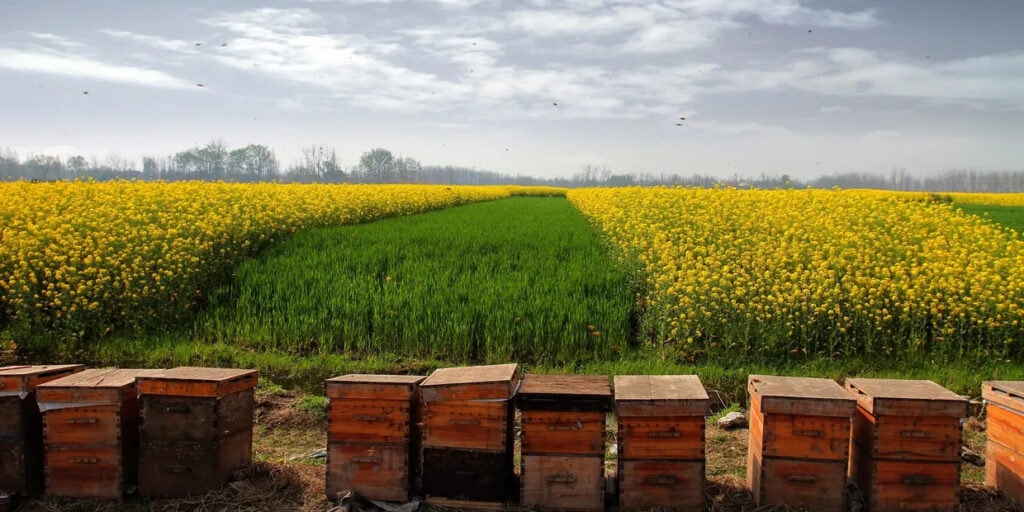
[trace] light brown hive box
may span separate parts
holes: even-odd
[[[986,402],[987,432],[986,485],[997,488],[1020,505],[1024,503],[1024,381],[988,381],[983,383],[983,397]]]

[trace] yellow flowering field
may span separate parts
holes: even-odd
[[[638,304],[646,310],[643,331],[649,343],[674,346],[684,356],[748,354],[776,357],[829,356],[922,352],[952,355],[974,353],[1004,357],[1019,355],[1024,326],[1024,241],[988,222],[926,197],[875,191],[808,190],[650,189],[575,189],[566,196],[622,250],[622,258],[638,260],[648,285]]]
[[[100,182],[60,182],[46,183],[8,182],[0,185],[0,325],[0,342],[20,342],[31,333],[36,340],[42,332],[55,343],[93,339],[122,328],[142,330],[173,326],[202,306],[212,285],[223,280],[237,262],[285,235],[304,228],[364,222],[384,217],[409,214],[477,201],[499,199],[518,191],[515,187],[475,187],[432,185],[301,185],[269,184]]]
[[[1024,193],[950,193],[949,195],[955,203],[975,205],[1002,206],[1024,206]]]

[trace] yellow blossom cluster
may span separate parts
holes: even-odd
[[[645,309],[644,332],[652,344],[667,344],[686,354],[760,354],[772,356],[895,354],[917,351],[953,356],[972,352],[1004,356],[1019,355],[1024,326],[1024,242],[978,217],[963,213],[945,203],[880,191],[694,189],[690,188],[622,189],[586,189],[570,191],[566,196],[620,248],[624,258],[638,260],[648,285],[639,305]]]
[[[172,326],[201,306],[214,283],[223,282],[236,262],[288,234],[304,228],[364,222],[388,216],[403,215],[477,201],[508,197],[514,191],[508,187],[476,187],[433,185],[325,185],[128,182],[104,182],[0,183],[0,323],[0,337],[27,338],[43,334],[56,341],[71,342],[96,338],[119,329],[151,329]]]
[[[948,194],[956,203],[976,205],[1009,206],[1024,206],[1024,193],[953,193]]]

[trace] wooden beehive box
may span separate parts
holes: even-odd
[[[527,375],[523,379],[517,398],[521,424],[522,469],[521,474],[521,505],[566,510],[604,510],[604,464],[606,415],[610,411],[612,394],[608,376],[550,375]]]
[[[0,367],[0,492],[30,496],[40,494],[44,485],[43,460],[43,435],[42,418],[36,400],[36,389],[38,385],[85,370],[83,365],[24,365]],[[12,502],[17,498],[8,498],[8,503]]]
[[[747,480],[757,505],[782,504],[805,507],[816,510],[846,510],[845,492],[850,446],[851,420],[857,403],[840,385],[830,379],[752,375],[747,379],[750,404]]]
[[[137,378],[141,402],[139,488],[141,495],[160,497],[180,497],[205,493],[224,485],[232,469],[251,461],[254,391],[258,377],[257,371],[215,368],[180,367]]]
[[[705,473],[705,419],[709,398],[698,377],[694,375],[674,375],[670,376],[615,376],[614,381],[615,409],[618,424],[619,496],[620,510],[638,510],[659,507],[692,510],[703,510]]]
[[[161,370],[123,369],[90,369],[40,385],[37,389],[37,401],[43,416],[44,431],[46,484],[47,494],[54,496],[120,498],[126,487],[137,483],[139,403],[136,382],[137,376],[155,373]]]
[[[988,381],[983,383],[983,397],[986,402],[987,432],[986,485],[995,487],[1019,504],[1024,504],[1024,381]]]
[[[326,380],[325,386],[328,399],[328,446],[326,492],[329,499],[336,499],[339,492],[351,490],[369,499],[402,502],[408,501],[412,494],[411,468],[416,467],[418,440],[416,409],[419,396],[418,385],[425,378],[420,376],[346,375]]]
[[[454,500],[458,502],[505,502],[511,497],[514,480],[512,452],[513,438],[513,399],[521,381],[517,364],[441,368],[420,383],[420,418],[422,447],[421,468],[423,490],[429,500]]]
[[[900,510],[956,510],[959,504],[961,431],[961,421],[969,411],[967,400],[931,381],[918,380],[866,379],[847,379],[846,388],[857,401],[857,411],[854,416],[849,474],[863,493],[872,512],[884,512]]]

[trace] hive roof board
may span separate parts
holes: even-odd
[[[751,398],[751,408],[763,414],[783,414],[837,417],[851,417],[856,409],[856,400],[841,386],[833,380],[825,378],[749,375],[748,380],[748,392]]]
[[[524,376],[517,397],[519,408],[524,410],[606,412],[610,410],[612,395],[611,385],[608,376],[578,375],[551,375],[529,374]]]
[[[514,397],[520,378],[517,364],[511,364],[456,367],[438,369],[420,383],[421,396],[424,402],[455,400],[506,400]]]
[[[78,364],[70,364],[66,365],[19,365],[0,367],[0,394],[17,393],[25,393],[33,391],[35,387],[43,383],[85,370],[85,366]]]
[[[968,400],[929,380],[875,379],[855,378],[846,380],[846,389],[857,401],[858,406],[874,416],[890,415],[895,416],[945,416],[966,417],[968,410]]]
[[[53,403],[57,402],[70,403],[118,403],[125,398],[132,398],[137,395],[136,386],[136,380],[139,376],[155,374],[163,370],[157,369],[125,369],[108,368],[104,369],[90,369],[44,383],[37,387],[37,400],[41,403]]]
[[[361,374],[351,374],[327,379],[325,384],[326,396],[333,399],[368,399],[391,400],[408,400],[415,396],[417,385],[427,377],[421,376]]]
[[[997,404],[1015,411],[1020,414],[1024,414],[1024,381],[987,381],[983,383],[982,397],[988,402]]]
[[[697,375],[670,375],[648,376],[618,375],[614,377],[614,388],[616,412],[620,416],[703,416],[707,410],[709,397]]]
[[[257,384],[258,370],[218,368],[190,367],[177,367],[138,378],[139,394],[204,397],[219,397],[243,390],[254,388]]]

